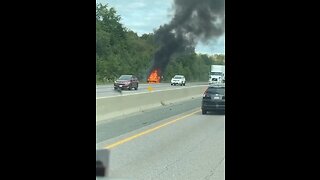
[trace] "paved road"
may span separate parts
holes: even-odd
[[[176,179],[224,179],[225,154],[224,150],[225,132],[224,114],[218,113],[211,113],[207,115],[201,115],[200,108],[199,99],[193,99],[184,106],[180,104],[172,105],[170,110],[165,107],[151,110],[147,112],[142,113],[123,118],[122,123],[124,128],[121,131],[121,126],[115,122],[107,122],[97,125],[97,148],[107,148],[111,150],[110,158],[109,171],[110,179],[161,179],[165,180]],[[131,125],[126,125],[126,122],[135,120]],[[193,103],[197,107],[190,109]],[[169,110],[172,114],[168,114]]]
[[[139,86],[138,90],[130,90],[132,91],[124,90],[123,89],[122,94],[132,94],[137,93],[144,92],[148,91],[148,87],[152,87],[152,90],[161,90],[179,88],[184,88],[192,86],[207,85],[207,82],[196,82],[194,83],[187,83],[186,86],[171,86],[170,83],[149,84],[139,84]],[[114,90],[113,85],[114,84],[111,84],[107,85],[100,85],[96,86],[96,97],[98,98],[112,96],[120,96],[121,94],[117,91]]]

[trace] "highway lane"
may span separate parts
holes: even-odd
[[[153,91],[170,89],[179,88],[183,88],[192,86],[207,85],[207,82],[194,82],[192,83],[187,83],[186,86],[171,86],[170,83],[149,84],[139,84],[139,86],[138,90],[130,90],[132,91],[125,90],[121,91],[121,93],[119,93],[119,92],[114,90],[113,85],[114,84],[102,85],[97,85],[96,88],[96,96],[97,98],[115,96],[119,96],[125,94],[133,94],[138,93],[145,92],[149,91],[148,88],[149,87],[153,88],[151,90]]]
[[[97,148],[109,148],[111,152],[109,168],[110,179],[199,179],[224,179],[224,172],[225,158],[224,147],[225,133],[224,114],[218,113],[211,113],[207,115],[202,115],[199,106],[183,113],[179,112],[185,108],[181,108],[176,115],[171,114],[170,117],[154,122],[155,116],[149,116],[149,122],[145,126],[139,127],[132,131],[124,132],[110,136],[97,142]],[[142,118],[147,115],[142,114],[154,113],[154,111],[149,111],[136,116]],[[172,112],[178,107],[172,107]],[[197,104],[200,100],[194,100]],[[111,130],[113,125],[109,124]],[[97,128],[97,132],[102,130]]]
[[[143,127],[162,120],[185,112],[191,110],[200,106],[201,102],[201,98],[197,98],[185,101],[172,103],[167,105],[145,110],[142,112],[138,112],[127,115],[123,115],[112,119],[101,121],[96,122],[97,126],[96,127],[96,142],[99,143],[105,140],[122,135],[123,134]]]

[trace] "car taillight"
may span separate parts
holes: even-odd
[[[210,97],[207,90],[206,90],[203,95],[203,97]]]

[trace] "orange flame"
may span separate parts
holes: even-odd
[[[160,83],[160,80],[159,71],[156,69],[152,71],[149,76],[147,81],[149,82],[147,83]]]

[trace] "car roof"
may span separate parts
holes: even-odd
[[[185,77],[182,75],[176,75],[173,77]]]
[[[225,89],[225,87],[223,86],[210,86],[207,88],[212,88],[215,89],[213,88],[218,89]]]
[[[223,84],[212,84],[207,87],[209,88],[225,88],[225,85]]]
[[[208,88],[222,89],[225,89],[225,87],[219,86],[221,87],[217,86],[209,86]]]
[[[120,75],[123,76],[134,76],[132,75]]]

